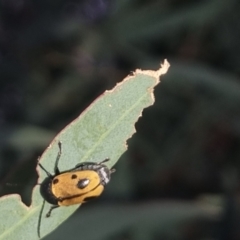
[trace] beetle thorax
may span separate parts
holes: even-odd
[[[97,171],[101,179],[103,185],[106,185],[110,180],[110,174],[111,176],[109,169],[107,167],[103,166],[101,167],[100,167]]]

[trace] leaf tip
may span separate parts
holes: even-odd
[[[161,64],[159,69],[155,71],[151,70],[145,70],[137,69],[136,72],[138,75],[139,73],[142,74],[149,75],[154,77],[154,78],[158,79],[159,82],[159,77],[162,75],[166,74],[168,70],[168,69],[170,66],[169,62],[168,62],[166,58],[162,64]]]
[[[163,65],[162,63],[160,66],[160,68],[155,72],[158,72],[158,77],[161,75],[166,74],[170,66],[169,61],[168,63],[167,59],[164,59]]]

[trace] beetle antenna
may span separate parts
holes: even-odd
[[[40,230],[42,215],[45,203],[45,199],[42,204],[42,206],[39,214],[38,223],[37,229],[38,237],[41,238],[40,235]]]
[[[58,166],[59,160],[61,156],[62,152],[62,144],[60,140],[58,143],[59,151],[55,162],[54,171],[55,175],[58,175],[60,172]]]
[[[48,177],[52,177],[52,175],[42,166],[43,165],[38,162],[38,164],[42,170],[46,173]]]

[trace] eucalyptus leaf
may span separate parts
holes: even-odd
[[[167,72],[169,65],[166,60],[158,71],[145,71],[137,70],[131,75],[127,77],[113,89],[106,92],[97,99],[76,119],[72,122],[59,133],[44,152],[40,159],[41,164],[51,173],[53,173],[54,163],[59,150],[57,142],[62,141],[62,153],[59,164],[60,171],[64,171],[72,168],[78,163],[87,161],[98,162],[110,157],[110,161],[107,163],[110,169],[125,151],[127,147],[126,142],[133,134],[135,130],[134,124],[142,114],[143,109],[153,104],[154,100],[153,93],[153,89],[159,82],[159,77]],[[32,203],[30,207],[25,206],[20,200],[19,195],[10,195],[0,198],[0,205],[1,216],[0,220],[0,240],[5,239],[11,240],[18,239],[39,239],[37,233],[37,229],[40,211],[43,201],[39,191],[39,185],[34,187],[32,198]],[[46,213],[49,209],[50,205],[46,202],[43,212],[40,231],[42,237],[50,233],[75,211],[80,205],[65,207],[61,207],[53,212],[50,218],[45,218]],[[39,175],[39,182],[40,184],[47,175],[38,166],[37,168]]]

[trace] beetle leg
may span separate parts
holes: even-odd
[[[59,175],[60,172],[58,166],[59,160],[61,156],[62,152],[62,144],[60,140],[58,143],[59,151],[55,162],[54,171],[55,175]]]
[[[47,211],[46,217],[50,217],[51,216],[51,212],[55,209],[59,207],[59,205],[54,205],[52,206],[51,206],[48,212]]]
[[[48,177],[52,177],[52,175],[41,165],[38,161],[38,164],[42,170],[46,173]]]
[[[117,169],[112,168],[110,171],[111,174],[117,171],[115,170]]]
[[[100,165],[104,163],[109,161],[111,159],[107,158],[102,161],[98,163]]]

